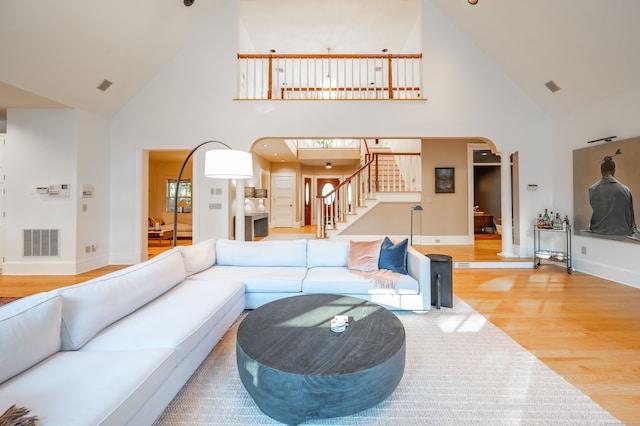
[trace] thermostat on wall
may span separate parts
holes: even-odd
[[[69,189],[69,184],[56,184],[54,185],[49,185],[48,190],[48,192],[49,196],[54,197],[63,198],[67,198],[70,196]]]

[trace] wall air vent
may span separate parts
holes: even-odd
[[[104,92],[113,84],[112,82],[106,79],[104,79],[96,88]]]
[[[550,80],[544,84],[552,93],[554,93],[560,90],[560,87],[552,80]]]
[[[59,229],[25,229],[23,232],[23,257],[57,257],[59,254]]]

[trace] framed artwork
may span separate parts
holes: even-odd
[[[638,228],[637,215],[640,210],[640,197],[633,198],[632,193],[640,194],[640,137],[632,138],[573,150],[573,194],[574,216],[572,226],[575,235],[606,239],[637,244],[640,244],[640,232]],[[608,193],[604,194],[605,189]]]
[[[455,169],[451,167],[445,168],[435,168],[435,193],[455,193]]]

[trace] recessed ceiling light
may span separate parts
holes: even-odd
[[[278,156],[278,153],[273,153],[273,156]]]
[[[478,2],[478,0],[468,0],[468,3],[472,5],[476,5]]]

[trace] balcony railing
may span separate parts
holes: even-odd
[[[422,54],[390,55],[343,55],[335,54],[313,55],[276,55],[238,54],[238,76],[237,99],[248,100],[290,100],[294,99],[329,100],[424,100],[421,84],[422,68]]]

